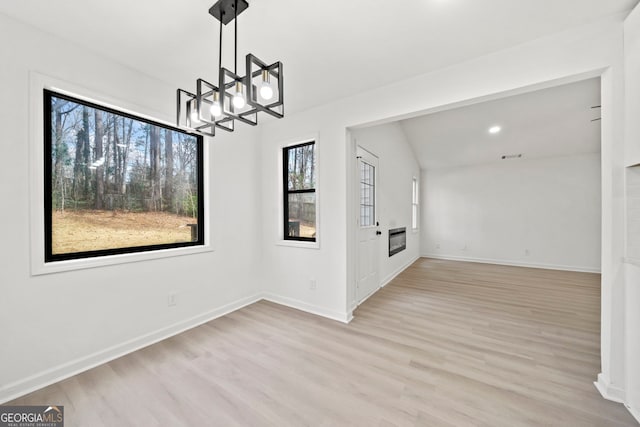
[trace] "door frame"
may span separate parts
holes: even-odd
[[[620,149],[620,145],[615,145],[614,117],[611,113],[612,108],[620,105],[619,100],[622,92],[619,87],[614,85],[614,74],[618,73],[617,64],[586,70],[578,73],[537,81],[512,88],[488,93],[478,96],[440,104],[420,110],[403,111],[396,114],[386,114],[375,119],[345,124],[345,139],[347,191],[346,209],[347,217],[347,264],[346,269],[347,287],[346,291],[347,323],[353,319],[353,310],[357,309],[356,287],[357,275],[356,270],[358,229],[355,215],[359,212],[354,205],[355,198],[353,181],[357,179],[354,159],[356,155],[356,143],[351,130],[368,127],[489,101],[597,77],[601,79],[602,119],[601,145],[602,167],[601,171],[602,205],[601,236],[601,284],[602,288],[601,299],[602,322],[600,330],[601,336],[601,363],[603,367],[596,383],[600,384],[599,389],[608,389],[609,379],[602,373],[616,370],[615,366],[621,366],[620,355],[614,358],[611,353],[620,353],[619,336],[616,343],[612,343],[612,329],[618,329],[621,319],[613,314],[612,307],[623,303],[619,294],[614,295],[613,287],[615,267],[621,266],[622,262],[614,262],[615,259],[623,259],[614,255],[614,234],[619,235],[624,233],[613,233],[613,194],[609,187],[614,178],[613,149]]]

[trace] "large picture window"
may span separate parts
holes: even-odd
[[[203,176],[203,138],[165,125],[51,91],[44,90],[45,190],[45,262],[191,246],[204,245]]]
[[[315,242],[316,238],[316,175],[315,152],[315,141],[305,143],[283,148],[284,224],[284,239]]]

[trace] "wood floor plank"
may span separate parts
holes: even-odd
[[[66,426],[386,426],[637,426],[624,406],[602,399],[592,384],[600,369],[600,275],[426,259],[420,259],[358,308],[349,326],[269,302],[263,301],[19,399],[9,404],[65,404]]]

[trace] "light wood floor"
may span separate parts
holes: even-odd
[[[66,426],[393,426],[637,426],[623,406],[602,399],[592,384],[599,371],[599,275],[421,259],[362,305],[349,326],[267,302],[260,302],[197,328],[21,398],[11,404],[65,404]]]

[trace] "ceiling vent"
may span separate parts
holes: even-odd
[[[501,158],[502,160],[513,159],[522,158],[523,154],[519,153],[521,154],[502,155]]]

